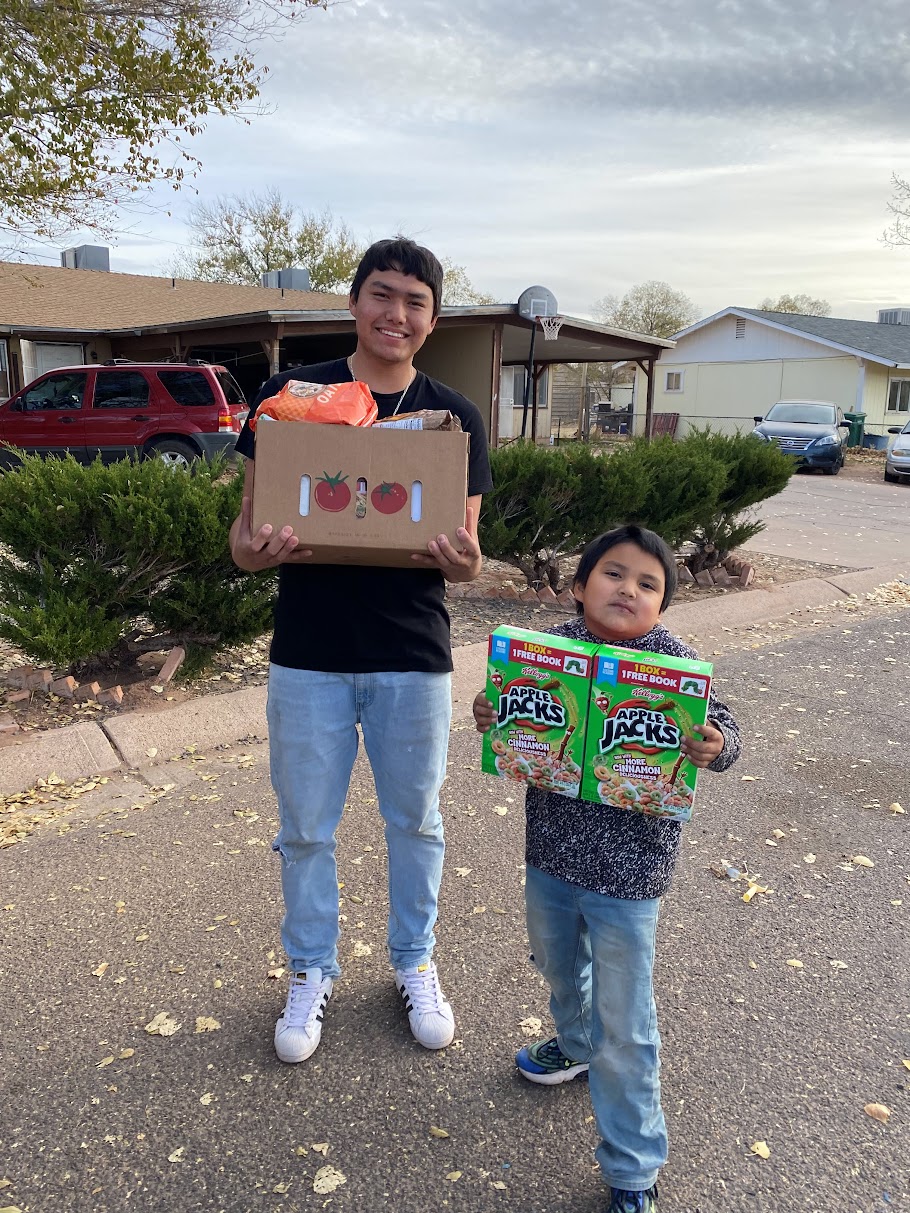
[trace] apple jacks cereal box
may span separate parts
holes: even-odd
[[[693,734],[694,725],[705,723],[713,667],[710,663],[605,646],[597,648],[590,696],[580,797],[584,799],[687,822],[691,817],[698,768],[680,755],[681,737]]]
[[[570,796],[579,795],[584,749],[584,728],[589,702],[594,656],[597,646],[567,638],[502,626],[490,636],[486,695],[496,709],[496,720],[483,738],[482,769],[491,774]]]

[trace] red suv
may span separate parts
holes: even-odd
[[[117,360],[101,365],[84,365],[55,369],[39,377],[0,406],[0,442],[40,455],[72,454],[80,463],[92,462],[99,454],[105,463],[125,457],[159,457],[171,465],[187,466],[195,459],[231,451],[249,410],[242,391],[225,367],[200,363],[139,363]],[[0,447],[0,466],[10,467],[17,462],[15,453]]]

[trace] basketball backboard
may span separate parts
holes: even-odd
[[[518,300],[518,314],[524,318],[534,321],[538,316],[555,316],[558,311],[557,301],[553,293],[547,288],[539,285],[535,285],[528,288],[521,293]]]

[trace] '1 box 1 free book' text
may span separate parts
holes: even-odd
[[[680,741],[706,720],[712,671],[710,663],[582,642],[545,633],[502,626],[490,636],[486,695],[496,710],[495,722],[483,738],[482,769],[490,774],[595,802],[680,820],[691,818],[697,769],[681,756]]]

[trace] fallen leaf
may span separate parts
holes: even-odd
[[[96,1064],[96,1068],[103,1068],[111,1064],[115,1059],[113,1054],[112,1054],[105,1057]]]
[[[789,959],[785,962],[788,966],[796,969],[801,969],[804,967],[803,962],[797,959]]]
[[[179,1147],[168,1156],[168,1162],[175,1163],[182,1162],[184,1159],[185,1147]]]
[[[96,969],[92,971],[92,975],[98,977],[102,977],[109,967],[109,962],[102,962]]]
[[[290,1181],[282,1183],[278,1183],[273,1187],[272,1191],[277,1194],[283,1194],[287,1193],[291,1185]]]
[[[904,1067],[910,1070],[910,1059],[902,1059],[902,1063]]]
[[[215,1018],[204,1016],[196,1017],[195,1024],[195,1034],[219,1030],[221,1025]]]
[[[7,1178],[2,1178],[0,1181],[0,1190],[13,1185],[13,1181]]]
[[[786,833],[780,829],[776,829],[772,832],[772,836],[776,839],[780,840],[786,837]]]
[[[131,1048],[123,1048],[118,1055],[118,1060],[125,1060],[130,1058],[135,1055],[135,1050]]]
[[[359,940],[354,942],[352,951],[354,957],[364,957],[372,955],[372,946]]]
[[[211,1105],[217,1098],[213,1093],[206,1093],[202,1096],[201,1096],[199,1101],[202,1105],[207,1106]]]
[[[814,864],[816,861],[816,855],[813,853],[808,853],[803,857],[803,861],[808,864]]]
[[[147,757],[148,756],[151,758],[156,756],[158,752],[157,747],[151,747],[146,750]]]
[[[306,1156],[309,1152],[306,1146],[297,1146],[294,1151],[295,1155],[300,1156]]]
[[[286,970],[284,967],[279,967],[268,970],[268,979],[277,980],[283,975]]]
[[[839,960],[830,960],[830,966],[834,968],[839,970],[843,970],[848,968],[847,964]]]
[[[871,1103],[864,1106],[864,1112],[871,1117],[883,1124],[887,1124],[892,1113],[888,1107],[882,1104],[876,1103]]]
[[[315,1152],[319,1153],[324,1157],[326,1157],[330,1147],[328,1143],[314,1143],[310,1146]]]
[[[445,1177],[449,1182],[455,1182],[459,1180],[462,1176],[462,1172],[458,1170],[448,1172]]]
[[[756,781],[758,777],[750,775],[741,775],[741,781]]]
[[[507,1186],[502,1180],[491,1181],[491,1185],[494,1189],[501,1190],[506,1190]]]
[[[471,873],[472,869],[468,867],[456,867],[455,870],[456,874],[461,877],[465,877]]]
[[[542,1022],[538,1017],[530,1016],[519,1022],[518,1026],[524,1035],[531,1037],[538,1035],[542,1028]]]
[[[899,802],[894,802],[889,805],[889,811],[895,814],[905,814],[905,811]]]
[[[763,1159],[767,1160],[770,1156],[771,1151],[765,1140],[754,1142],[750,1147],[750,1151]]]
[[[442,1139],[449,1138],[450,1134],[445,1130],[433,1125],[429,1126],[429,1132],[432,1137]]]
[[[313,1191],[320,1194],[326,1194],[334,1191],[346,1182],[346,1177],[342,1172],[331,1166],[325,1166],[318,1169],[313,1180]]]
[[[508,813],[508,808],[505,806],[494,806],[492,811],[498,815],[503,816]]]
[[[160,1036],[170,1036],[177,1032],[182,1025],[173,1019],[168,1012],[159,1012],[150,1023],[145,1026],[145,1031],[150,1034],[156,1034]]]
[[[873,861],[864,855],[857,855],[853,857],[851,862],[857,866],[868,868],[872,868],[875,866]]]

